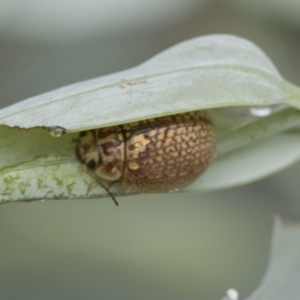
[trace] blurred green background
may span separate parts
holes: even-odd
[[[120,207],[116,209],[111,200],[52,201],[29,203],[6,204],[0,207],[0,299],[45,299],[49,300],[106,299],[198,299],[213,300],[222,298],[228,288],[236,288],[242,297],[248,296],[259,283],[267,266],[274,213],[279,213],[290,219],[297,218],[300,210],[298,206],[300,163],[267,179],[245,186],[212,193],[184,196],[179,194],[136,196],[119,199]],[[291,82],[300,85],[300,1],[275,0],[169,1],[132,0],[128,1],[99,1],[0,0],[0,108],[30,97],[67,84],[107,74],[137,65],[166,48],[184,40],[202,35],[216,33],[228,33],[245,37],[260,46],[274,62],[283,76]]]

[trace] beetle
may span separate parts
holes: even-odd
[[[155,193],[170,192],[185,187],[195,180],[207,167],[212,159],[215,147],[215,133],[213,124],[208,114],[204,110],[185,113],[149,119],[111,127],[94,129],[80,132],[76,148],[77,157],[83,165],[85,171],[93,177],[109,194],[118,206],[116,199],[105,185],[104,181],[114,182],[120,181],[124,193]]]

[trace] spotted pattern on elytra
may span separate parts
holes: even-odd
[[[161,117],[111,127],[92,130],[80,133],[77,146],[77,155],[84,167],[98,182],[102,180],[115,181],[120,180],[124,193],[155,193],[172,191],[184,187],[196,179],[208,166],[212,158],[215,146],[215,135],[213,125],[207,113],[203,111],[196,111],[171,116]]]
[[[123,130],[128,138],[125,143],[125,165],[122,176],[122,186],[125,192],[134,193],[165,192],[177,189],[187,185],[197,178],[207,167],[212,157],[214,151],[215,137],[213,126],[209,117],[205,112],[199,111],[188,113],[142,121],[137,124],[131,124],[123,125]]]

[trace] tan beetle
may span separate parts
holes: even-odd
[[[107,191],[114,201],[118,205],[115,198],[104,184],[103,180],[114,182],[120,180],[124,193],[157,193],[173,191],[188,185],[193,181],[207,168],[213,155],[215,146],[215,136],[214,127],[208,114],[202,110],[156,118],[110,127],[80,132],[76,149],[77,156],[87,172]]]

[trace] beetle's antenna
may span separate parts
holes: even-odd
[[[115,197],[114,196],[106,186],[98,180],[97,181],[101,186],[108,194],[111,198],[115,204],[116,206],[120,206],[119,205]]]
[[[89,171],[88,168],[84,168],[87,173],[104,189],[108,194],[111,198],[117,207],[118,205],[119,207],[119,203],[118,202],[112,193],[109,189],[109,188],[104,185],[103,182],[100,181],[98,177],[93,174],[93,172]]]

